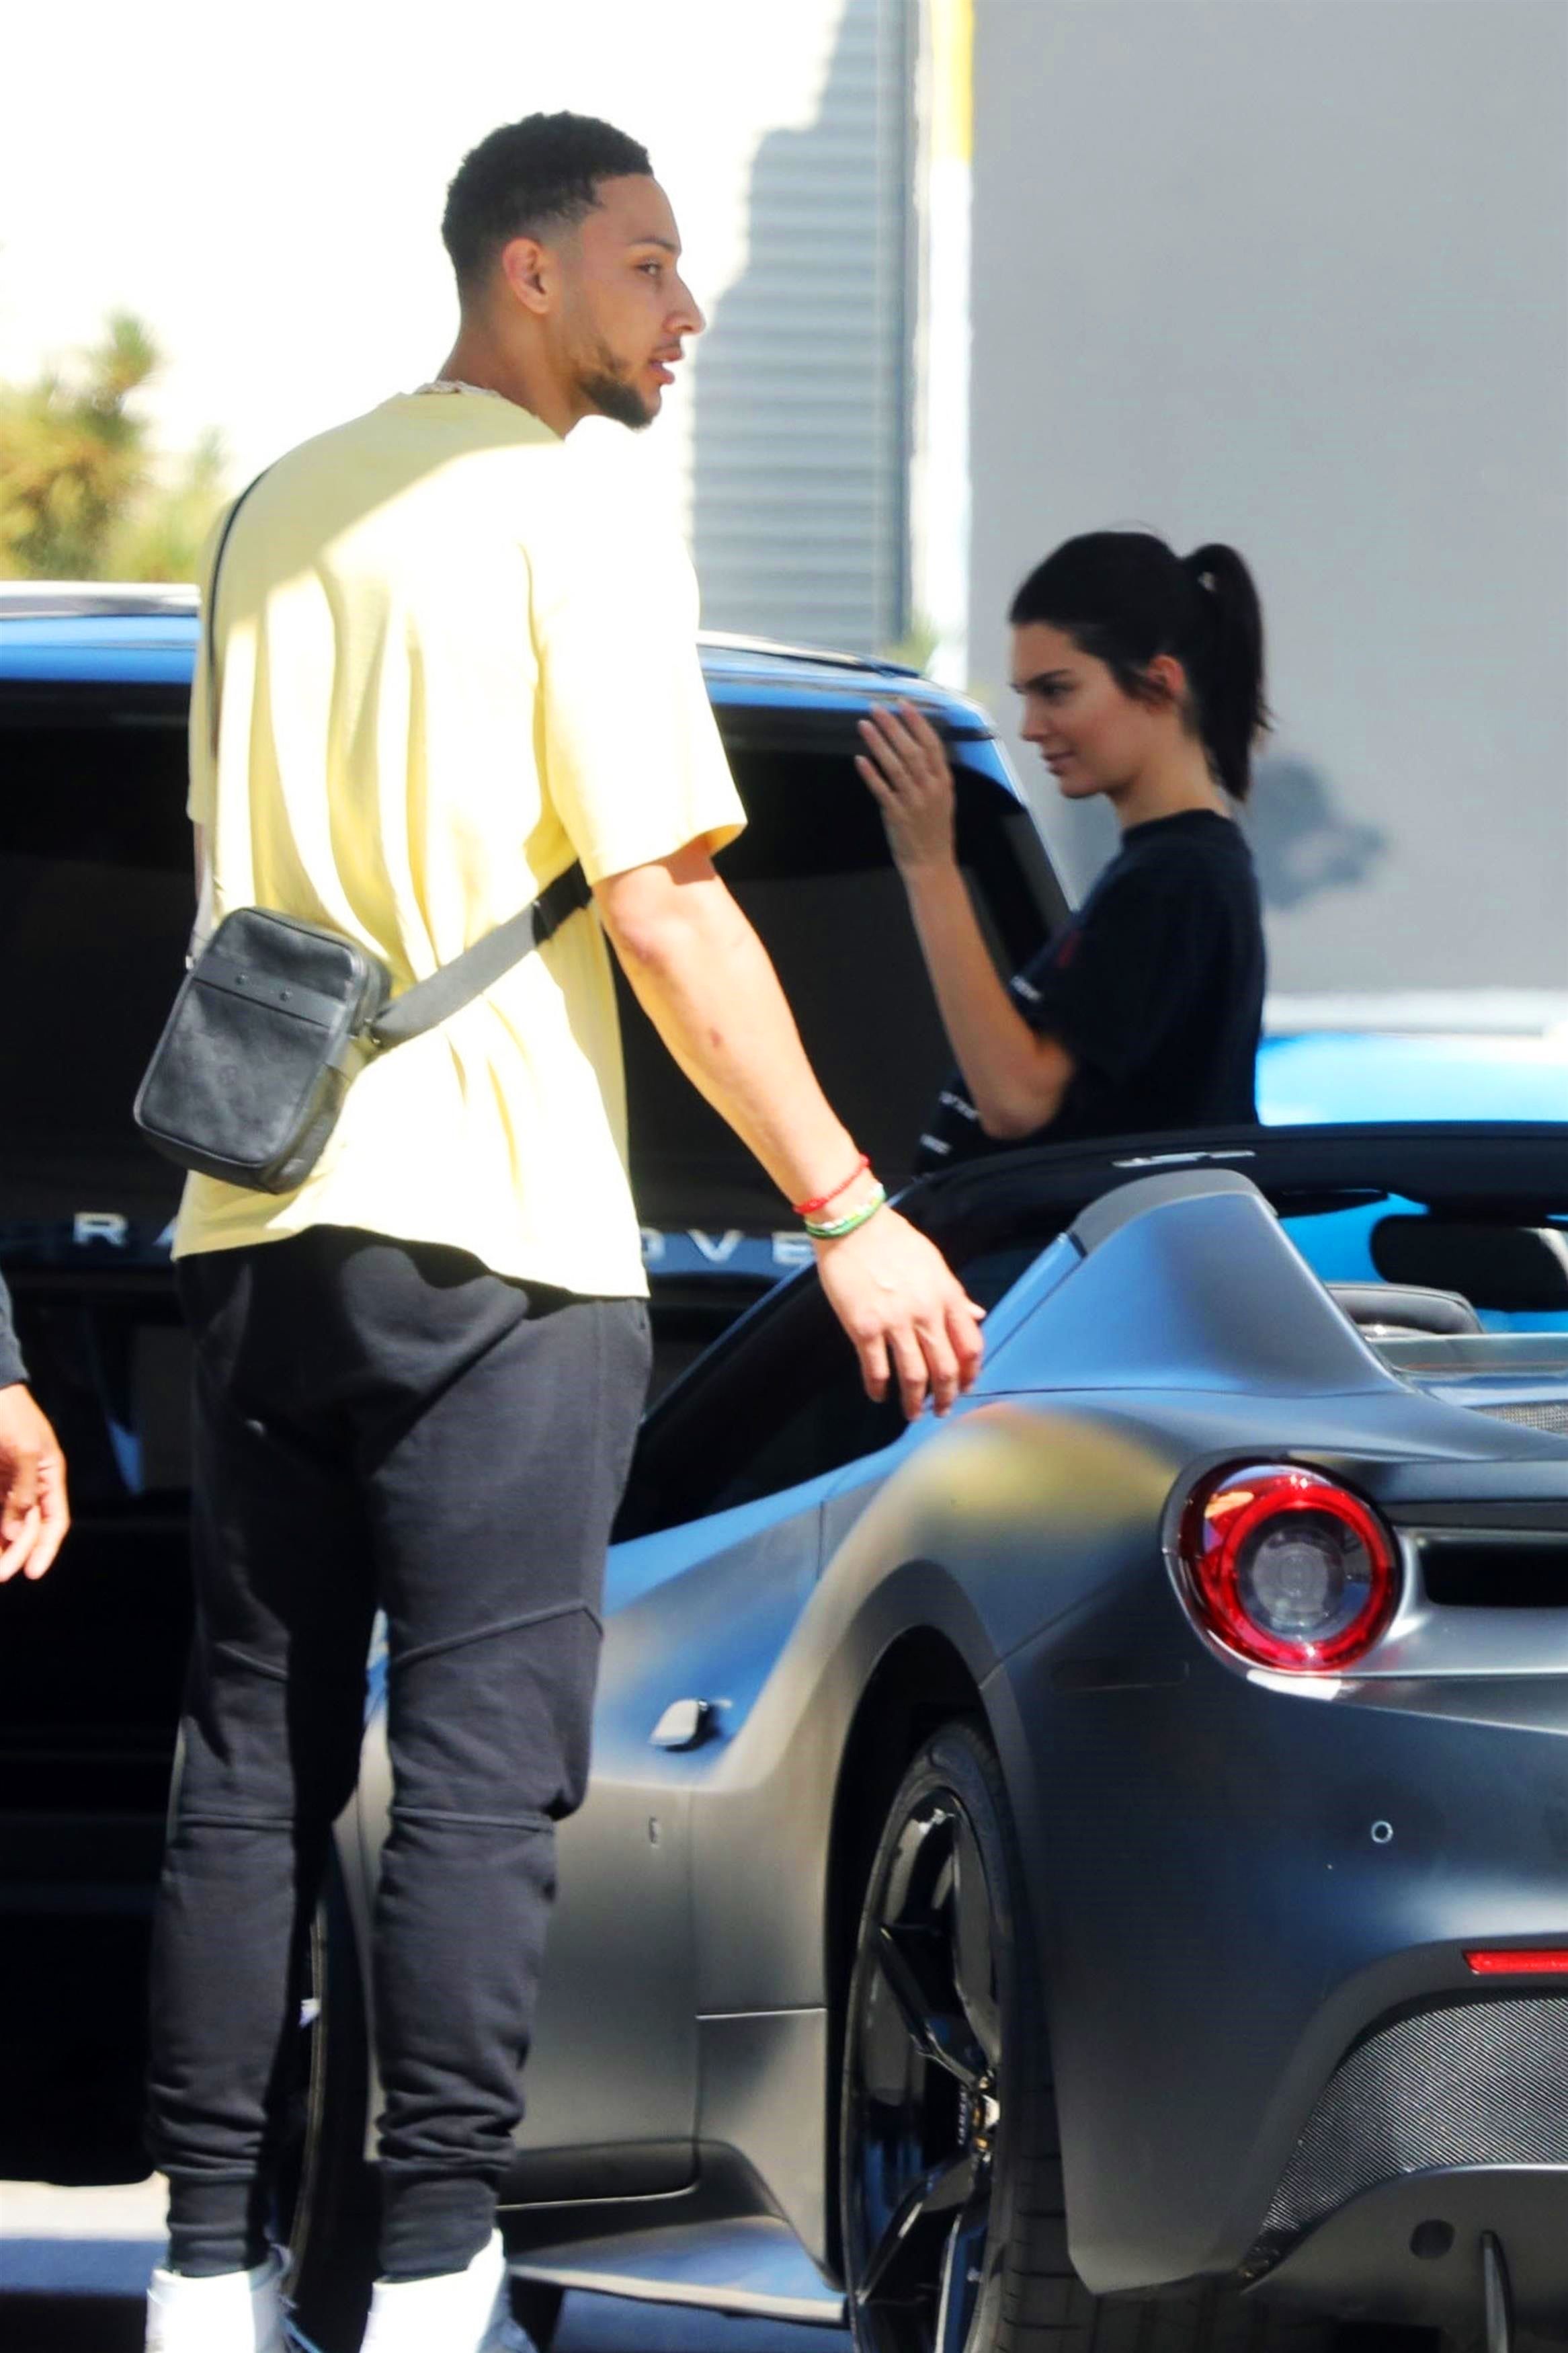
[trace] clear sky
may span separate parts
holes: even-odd
[[[447,181],[465,151],[499,122],[559,106],[605,115],[647,143],[680,218],[692,288],[710,308],[744,266],[748,167],[765,131],[811,120],[844,0],[447,0],[414,11],[343,0],[272,0],[266,8],[218,0],[79,0],[70,8],[14,10],[5,29],[6,123],[0,153],[0,376],[16,379],[95,339],[110,309],[135,311],[167,353],[168,368],[148,400],[165,446],[177,450],[210,426],[224,433],[237,486],[286,446],[432,374],[449,346],[456,314],[438,227]],[[677,485],[688,471],[689,383],[668,396],[666,417],[644,447]]]

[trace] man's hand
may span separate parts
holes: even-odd
[[[42,1578],[54,1561],[69,1525],[64,1458],[51,1427],[23,1383],[0,1388],[0,1581],[6,1581],[20,1570],[30,1579]]]
[[[759,938],[715,871],[703,844],[695,843],[668,859],[596,883],[595,899],[630,984],[676,1060],[792,1201],[830,1199],[835,1220],[866,1205],[874,1181],[868,1174],[845,1177],[855,1160],[856,1145],[827,1104],[805,1056],[778,980]],[[858,1352],[868,1394],[879,1399],[896,1376],[907,1414],[917,1415],[929,1392],[941,1412],[973,1384],[982,1355],[979,1314],[933,1245],[886,1207],[848,1235],[816,1245],[825,1291]]]
[[[916,1419],[929,1395],[939,1416],[973,1386],[984,1354],[979,1324],[984,1312],[971,1301],[934,1245],[892,1208],[885,1207],[847,1237],[815,1244],[823,1290],[859,1356],[866,1393],[878,1401],[887,1393],[890,1374],[897,1378],[905,1415]]]

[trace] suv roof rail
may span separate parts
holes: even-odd
[[[0,618],[30,618],[195,615],[199,593],[194,584],[148,584],[89,581],[62,582],[0,581]]]
[[[76,618],[195,615],[200,599],[195,583],[151,584],[96,581],[0,581],[0,618]],[[783,659],[866,674],[916,678],[921,673],[905,663],[823,648],[800,646],[742,634],[700,631],[699,644],[726,652],[761,657],[772,662]]]
[[[841,668],[853,671],[911,678],[922,677],[923,673],[908,664],[885,658],[858,655],[823,648],[804,646],[741,634],[706,630],[699,632],[699,644],[718,649],[807,662],[816,666]]]

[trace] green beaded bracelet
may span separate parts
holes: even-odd
[[[886,1187],[879,1182],[868,1201],[844,1217],[828,1222],[818,1222],[808,1218],[805,1221],[805,1230],[814,1240],[833,1240],[845,1237],[868,1222],[888,1200]]]

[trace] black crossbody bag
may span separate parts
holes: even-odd
[[[133,1118],[150,1143],[178,1165],[249,1189],[280,1194],[300,1185],[318,1160],[336,1123],[351,1080],[368,1060],[435,1028],[474,1000],[589,902],[592,893],[580,864],[574,862],[529,905],[431,976],[393,998],[387,967],[356,943],[325,927],[262,908],[240,908],[225,918],[187,972],[136,1096]],[[233,522],[247,491],[231,511],[215,558],[204,635],[208,704],[216,735],[216,608],[218,571]]]

